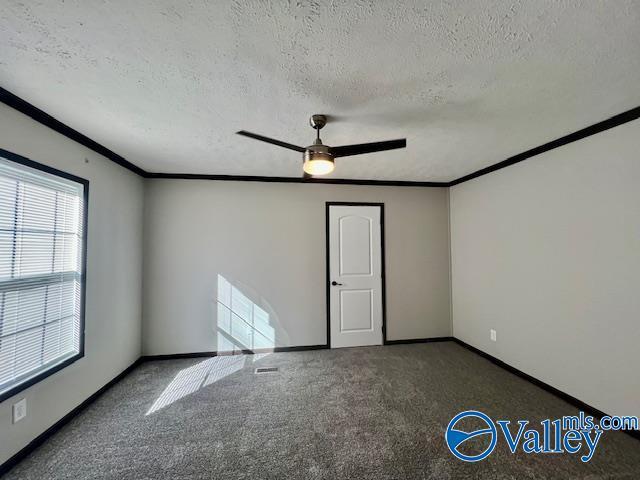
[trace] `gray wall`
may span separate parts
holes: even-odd
[[[0,147],[42,163],[90,180],[90,194],[89,203],[85,357],[73,364],[0,404],[0,463],[5,461],[132,363],[140,354],[142,216],[143,212],[143,180],[125,169],[0,103]],[[28,416],[15,425],[11,423],[11,408],[13,403],[26,396]]]
[[[640,410],[640,294],[640,121],[634,121],[454,187],[450,189],[452,268],[453,323],[455,336],[531,375],[610,414],[638,414]],[[497,329],[497,343],[489,340],[489,328]]]
[[[386,234],[388,339],[446,336],[453,335],[608,413],[637,414],[640,409],[639,343],[640,339],[640,162],[640,121],[633,122],[449,189],[166,180],[145,180],[7,107],[0,104],[0,147],[91,180],[90,195],[85,358],[0,404],[0,464],[137,359],[139,355],[218,350],[216,290],[220,274],[267,314],[276,332],[276,346],[325,344],[326,340],[325,270],[325,201],[385,202]],[[25,396],[28,401],[28,418],[12,426],[10,405]],[[489,342],[489,328],[498,330],[498,342]]]
[[[222,275],[269,315],[270,322],[276,331],[275,347],[326,344],[325,250],[325,201],[385,202],[387,271],[386,269],[388,339],[450,336],[448,217],[447,190],[440,188],[424,188],[175,180],[148,180],[146,192],[144,278],[143,350],[146,355],[221,350],[217,326],[216,292],[218,275]]]

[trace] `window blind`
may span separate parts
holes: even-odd
[[[84,215],[84,184],[8,160],[0,156],[0,395],[7,393],[80,354],[82,349],[82,303]]]

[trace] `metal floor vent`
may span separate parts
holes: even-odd
[[[260,367],[255,369],[255,374],[259,374],[268,373],[278,372],[279,368],[277,367]]]

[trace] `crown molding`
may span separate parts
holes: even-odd
[[[502,161],[471,173],[449,182],[449,186],[453,186],[496,171],[523,161],[532,157],[591,136],[601,132],[635,120],[640,117],[640,107],[639,106],[592,125],[557,139],[508,158]]]
[[[557,139],[533,148],[481,169],[448,182],[378,180],[322,178],[283,177],[205,174],[175,173],[159,173],[149,172],[130,162],[123,157],[67,125],[4,88],[0,87],[0,101],[40,123],[92,150],[142,177],[152,179],[170,179],[261,182],[351,185],[421,187],[431,187],[444,188],[454,186],[493,172],[546,152],[640,118],[640,107],[636,107],[607,119]]]

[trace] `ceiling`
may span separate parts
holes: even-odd
[[[640,2],[634,0],[610,2],[543,1],[405,2],[352,0],[316,1],[272,1],[256,0],[214,1],[2,1],[0,12],[0,85],[148,171],[159,172],[300,177],[302,155],[233,134],[241,128],[303,146],[312,143],[313,133],[307,122],[311,113],[326,113],[333,119],[322,132],[326,144],[337,145],[407,137],[407,149],[339,159],[333,177],[354,179],[448,181],[640,105]]]

